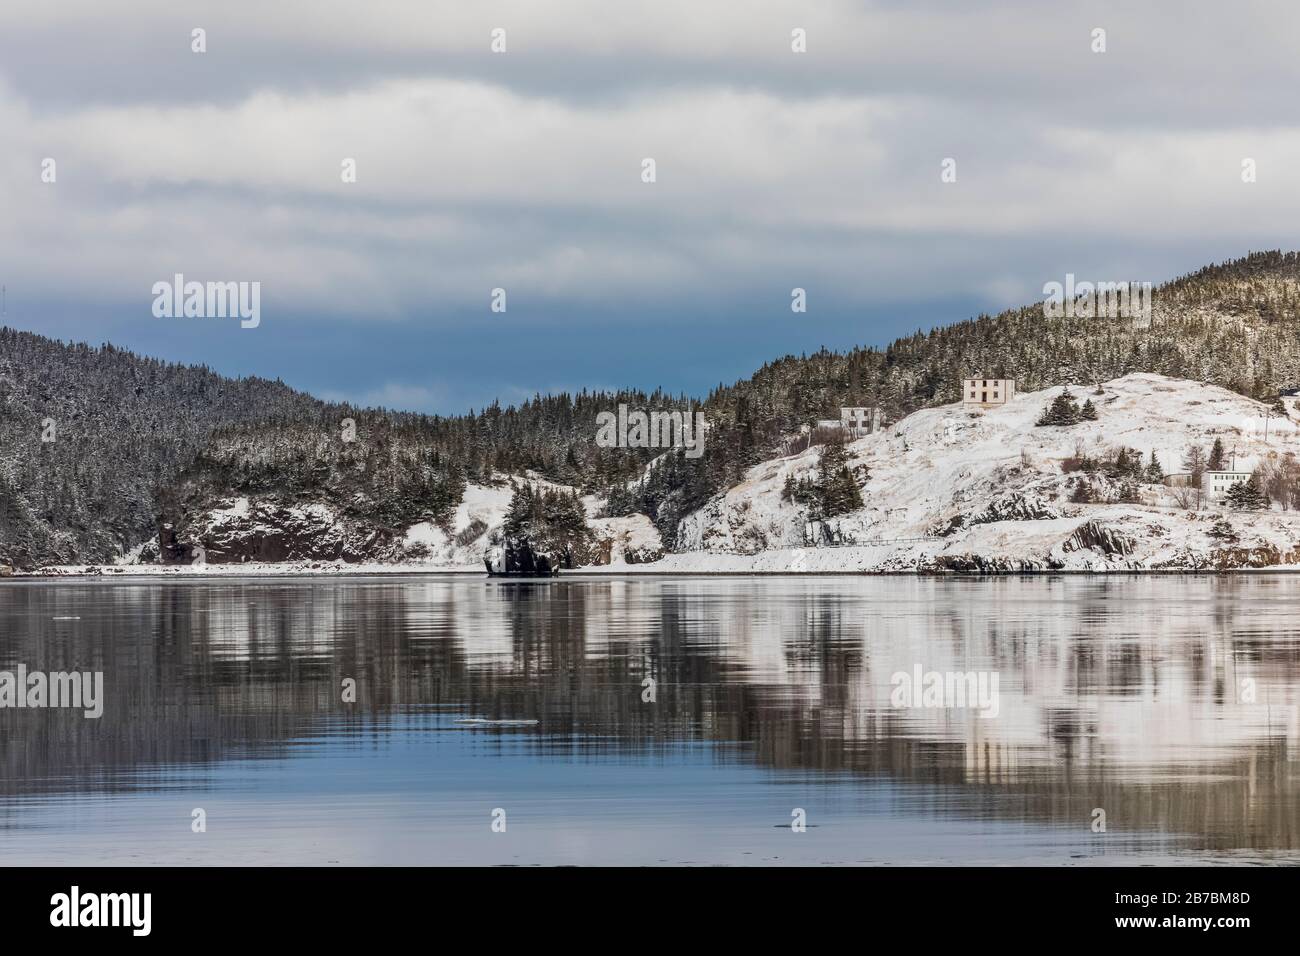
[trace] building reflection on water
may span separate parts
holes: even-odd
[[[680,741],[716,742],[722,760],[749,761],[776,771],[888,779],[913,786],[916,813],[960,813],[1062,826],[1085,826],[1094,808],[1105,807],[1109,828],[1177,834],[1190,845],[1212,850],[1290,851],[1300,847],[1300,776],[1294,745],[1300,732],[1300,578],[1260,575],[1227,577],[893,578],[574,578],[536,583],[447,578],[22,582],[0,587],[0,669],[104,670],[105,714],[97,722],[66,711],[0,710],[0,787],[8,814],[20,813],[24,799],[158,786],[157,769],[253,756],[285,756],[295,740],[326,733],[366,740],[398,716],[424,712],[538,722],[525,744],[550,760],[652,759],[656,750]],[[927,670],[997,673],[1000,699],[996,718],[969,709],[892,707],[891,675]],[[356,704],[340,700],[345,677],[357,682]],[[655,702],[643,701],[646,677],[654,680]]]

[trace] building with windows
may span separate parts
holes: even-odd
[[[1230,489],[1237,484],[1242,483],[1250,478],[1250,472],[1223,471],[1206,471],[1204,476],[1205,490],[1213,500],[1222,500]]]
[[[962,404],[984,406],[1006,404],[1015,398],[1015,379],[965,379],[962,386]]]
[[[881,422],[881,413],[879,408],[873,407],[840,407],[842,428],[856,435],[874,433],[879,430]]]
[[[839,419],[819,419],[811,426],[811,430],[841,430],[854,438],[879,431],[882,423],[882,413],[878,407],[841,407]],[[809,426],[803,426],[802,431],[810,431]]]

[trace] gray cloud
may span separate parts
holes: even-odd
[[[1156,281],[1217,256],[1288,243],[1300,206],[1300,127],[1284,103],[1300,72],[1289,45],[1300,11],[1265,3],[1080,4],[1064,11],[1045,4],[691,2],[671,0],[651,6],[570,0],[453,4],[283,2],[259,6],[138,0],[116,5],[74,0],[57,5],[11,4],[0,11],[0,201],[5,213],[0,260],[33,301],[43,294],[134,317],[147,329],[150,285],[179,271],[190,277],[261,280],[267,315],[289,323],[316,319],[438,328],[486,311],[490,289],[506,287],[512,312],[538,309],[551,321],[686,324],[733,321],[741,307],[783,309],[795,284],[846,322],[863,306],[975,300],[991,309],[1020,303],[1065,272]],[[506,27],[509,53],[489,53],[489,30]],[[207,29],[209,53],[190,53],[189,30]],[[808,30],[808,54],[789,52],[794,26]],[[1090,53],[1089,31],[1107,29],[1107,53]],[[42,158],[57,159],[58,183],[40,182]],[[957,159],[957,183],[939,182],[943,158]],[[340,182],[340,161],[357,160],[358,183]],[[640,182],[640,161],[657,160],[658,182]],[[1258,162],[1258,183],[1240,181],[1244,157]],[[390,380],[376,371],[365,393],[379,395]],[[881,341],[886,330],[862,329],[858,341]],[[443,392],[406,394],[425,406]]]

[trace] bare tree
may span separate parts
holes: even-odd
[[[1189,484],[1172,484],[1170,488],[1175,501],[1179,507],[1185,510],[1195,510],[1194,506],[1197,504],[1196,488]]]
[[[1265,460],[1258,469],[1261,487],[1270,500],[1278,502],[1284,511],[1300,506],[1300,463],[1293,453],[1288,453],[1282,458]]]
[[[1199,511],[1201,507],[1203,482],[1204,476],[1207,466],[1207,460],[1204,448],[1196,443],[1188,447],[1184,454],[1184,467],[1190,474],[1190,489],[1192,493],[1189,497],[1189,501],[1194,500],[1194,510]]]

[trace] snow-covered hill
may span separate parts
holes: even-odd
[[[819,446],[749,469],[742,481],[681,521],[678,553],[663,555],[659,534],[645,515],[599,519],[602,500],[590,495],[583,500],[596,541],[594,571],[687,572],[970,572],[1177,570],[1300,567],[1300,511],[1235,512],[1208,497],[1197,510],[1174,487],[1150,480],[1137,486],[1137,501],[1098,504],[1073,503],[1071,493],[1081,480],[1091,481],[1105,500],[1114,501],[1117,483],[1100,475],[1086,478],[1076,467],[1080,458],[1102,459],[1119,446],[1156,460],[1168,475],[1182,471],[1189,446],[1207,449],[1219,438],[1228,456],[1225,467],[1242,473],[1300,453],[1300,422],[1293,407],[1287,417],[1269,416],[1265,405],[1214,385],[1137,372],[1096,386],[1070,386],[1078,400],[1091,399],[1099,418],[1067,426],[1034,425],[1062,387],[1022,394],[1010,405],[981,408],[956,404],[914,412],[886,430],[847,445],[849,464],[869,475],[861,484],[864,507],[826,524],[847,546],[815,546],[807,536],[808,509],[783,497],[788,478],[812,477],[818,469]],[[490,532],[504,521],[512,490],[506,475],[488,485],[469,484],[452,518],[441,526],[426,521],[409,527],[389,558],[364,558],[367,570],[479,569]],[[269,541],[260,503],[239,499],[220,503],[197,521],[203,540],[238,551],[241,535]],[[344,520],[310,504],[299,518],[317,543],[349,534]],[[304,570],[343,570],[349,565],[290,556],[267,568],[283,572],[285,561]],[[244,572],[261,570],[251,561],[226,567]],[[534,474],[520,479],[559,488]]]
[[[1036,427],[1034,423],[1061,388],[1022,394],[1010,405],[981,409],[952,405],[917,411],[885,431],[849,444],[850,465],[865,465],[871,475],[862,488],[864,509],[833,521],[842,537],[860,543],[849,547],[805,547],[806,508],[781,497],[787,477],[811,477],[817,466],[819,448],[754,466],[740,483],[682,522],[680,538],[686,553],[671,555],[646,570],[679,571],[765,571],[1116,570],[1256,567],[1300,564],[1300,514],[1293,512],[1227,512],[1221,503],[1207,501],[1199,512],[1180,507],[1173,489],[1156,483],[1140,486],[1140,504],[1072,504],[1069,489],[1080,476],[1066,473],[1067,460],[1082,452],[1099,458],[1107,448],[1122,446],[1155,456],[1167,474],[1181,471],[1187,447],[1222,440],[1236,471],[1249,471],[1267,459],[1300,452],[1300,429],[1292,419],[1268,418],[1265,405],[1215,386],[1141,372],[1103,384],[1100,395],[1090,386],[1072,389],[1078,399],[1090,398],[1098,409],[1099,420],[1068,426]],[[1226,517],[1239,539],[1228,543],[1207,533]]]

